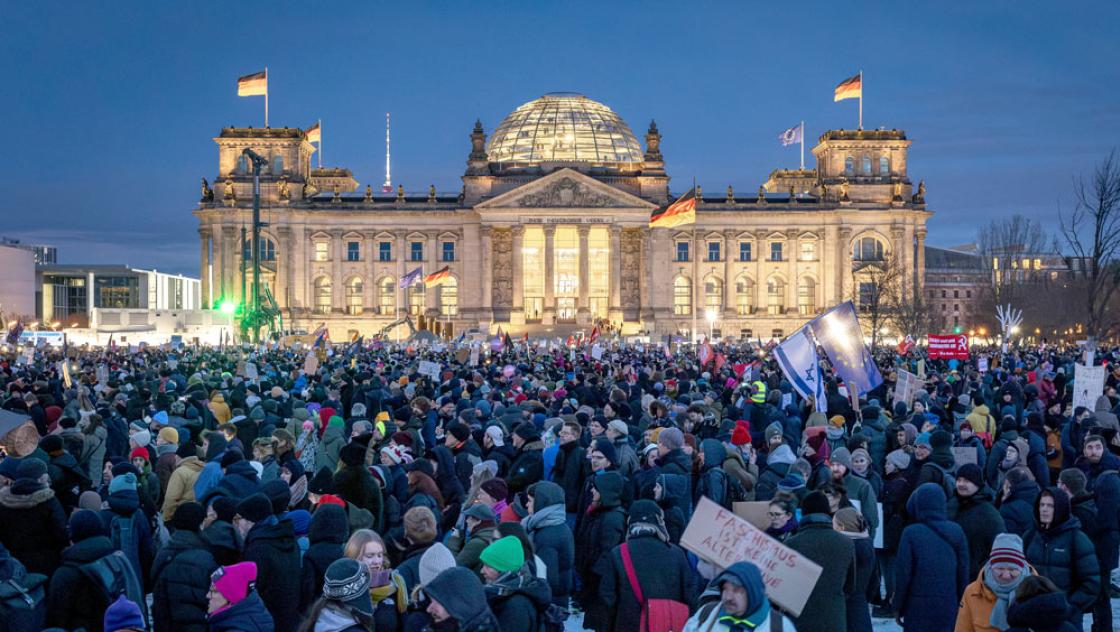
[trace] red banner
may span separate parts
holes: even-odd
[[[967,334],[956,334],[934,335],[928,335],[928,354],[930,359],[950,359],[967,360],[969,357],[969,343]]]

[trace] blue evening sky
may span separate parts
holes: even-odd
[[[777,133],[805,119],[809,141],[827,129],[856,126],[857,102],[832,103],[834,85],[863,68],[865,127],[902,127],[912,140],[909,177],[926,180],[931,210],[929,244],[949,246],[973,240],[977,226],[1000,214],[1023,213],[1055,230],[1058,207],[1072,203],[1071,182],[1120,142],[1119,4],[1115,2],[628,2],[488,1],[464,2],[20,2],[0,0],[0,114],[9,138],[1,157],[3,235],[59,245],[62,262],[114,262],[198,275],[198,244],[193,209],[203,175],[212,181],[218,165],[214,137],[223,125],[263,125],[263,99],[236,97],[235,78],[269,66],[271,125],[304,126],[323,119],[326,165],[350,167],[362,185],[383,180],[384,112],[393,112],[393,180],[411,190],[458,191],[476,116],[490,132],[517,105],[550,91],[579,91],[614,108],[641,138],[650,119],[657,119],[674,191],[681,192],[695,176],[706,191],[754,191],[774,167],[797,167],[798,148],[778,145]]]

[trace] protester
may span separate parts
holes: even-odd
[[[208,593],[208,618],[210,630],[214,632],[269,632],[275,629],[272,617],[255,588],[257,577],[257,566],[252,562],[243,562],[235,565],[219,567],[211,576],[211,584]]]
[[[819,565],[822,571],[808,598],[813,607],[804,609],[793,621],[797,629],[818,630],[825,632],[844,632],[848,629],[846,613],[848,597],[857,590],[858,572],[855,548],[852,540],[834,530],[828,499],[823,492],[815,491],[807,495],[801,505],[801,518],[797,533],[786,542],[787,546]]]
[[[925,483],[916,490],[907,503],[907,512],[916,520],[903,531],[895,564],[895,584],[894,605],[904,630],[908,632],[945,630],[952,627],[956,618],[955,609],[968,583],[968,548],[962,528],[947,519],[945,511],[946,499],[942,487],[934,483]]]
[[[1007,619],[1008,608],[1015,590],[1029,577],[1035,573],[1024,556],[1022,540],[1015,534],[1002,533],[997,535],[991,548],[991,554],[984,563],[976,579],[966,587],[956,619],[955,632],[990,632],[1007,630],[1010,624]]]

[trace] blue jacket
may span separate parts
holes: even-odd
[[[210,632],[272,632],[274,628],[273,619],[255,589],[247,595],[243,600],[224,610],[209,616]]]
[[[957,606],[969,581],[968,546],[962,528],[946,518],[946,500],[943,489],[939,485],[927,483],[918,487],[907,502],[907,512],[917,521],[904,529],[896,558],[896,590],[893,604],[904,620],[904,630],[938,632],[954,628],[957,612]]]

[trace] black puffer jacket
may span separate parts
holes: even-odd
[[[1039,494],[1039,487],[1033,480],[1027,479],[1019,482],[1012,487],[1010,495],[1000,503],[999,512],[1004,520],[1007,532],[1016,534],[1022,537],[1032,528],[1034,511]]]
[[[1006,531],[1004,520],[992,502],[992,494],[989,488],[985,487],[970,497],[961,497],[958,493],[947,502],[947,516],[963,529],[969,548],[969,570],[968,577],[976,577],[980,569],[988,559],[995,536]]]
[[[211,573],[217,568],[217,564],[199,533],[179,529],[171,537],[170,542],[157,553],[151,574],[153,586],[152,618],[155,632],[172,631],[194,631],[203,632],[209,629],[207,621],[208,594]]]
[[[10,488],[0,489],[0,541],[16,559],[23,563],[29,573],[38,573],[51,577],[60,564],[60,553],[69,543],[66,525],[66,516],[62,506],[55,496],[54,491],[42,484],[25,479],[16,481]]]
[[[255,562],[258,570],[257,589],[275,623],[275,629],[279,632],[294,630],[300,622],[299,612],[300,584],[300,562],[299,551],[290,521],[275,521],[275,517],[271,517],[265,522],[255,524],[246,535],[243,560]]]
[[[518,450],[510,468],[509,476],[507,480],[508,490],[511,498],[517,493],[526,490],[532,483],[543,480],[543,443],[539,440],[526,443]]]
[[[566,511],[571,514],[578,511],[578,505],[587,466],[584,449],[580,446],[578,441],[572,441],[566,444],[559,444],[554,466],[552,470],[552,481],[556,483],[563,489],[565,497]]]
[[[1099,566],[1094,545],[1081,530],[1079,520],[1071,515],[1069,496],[1057,488],[1049,488],[1040,498],[1048,495],[1053,498],[1054,506],[1053,526],[1044,529],[1038,521],[1038,501],[1035,505],[1036,527],[1024,537],[1024,553],[1038,574],[1048,578],[1065,593],[1073,610],[1084,612],[1090,609],[1100,592],[1100,578]]]
[[[1069,620],[1069,603],[1062,593],[1049,593],[1036,596],[1027,600],[1011,604],[1007,611],[1007,619],[1010,626],[1006,632],[1081,632]]]
[[[539,482],[531,488],[535,511],[522,522],[537,554],[545,564],[554,603],[563,607],[567,605],[573,583],[574,549],[574,537],[565,520],[563,492],[554,482]]]
[[[519,573],[507,573],[485,587],[487,602],[499,625],[499,629],[505,631],[523,630],[530,631],[539,629],[540,616],[550,604],[550,591],[547,582],[536,577],[524,567]]]
[[[338,505],[326,504],[318,508],[313,515],[308,533],[309,547],[303,556],[301,571],[300,612],[306,612],[308,608],[321,594],[326,570],[331,563],[343,557],[345,543],[349,535],[347,517],[344,509]]]
[[[100,587],[92,583],[79,569],[83,565],[91,563],[113,553],[114,549],[107,536],[94,536],[74,544],[62,552],[62,564],[52,577],[48,591],[47,614],[47,626],[70,630],[83,628],[89,632],[101,632],[103,628],[103,615],[109,604]]]

